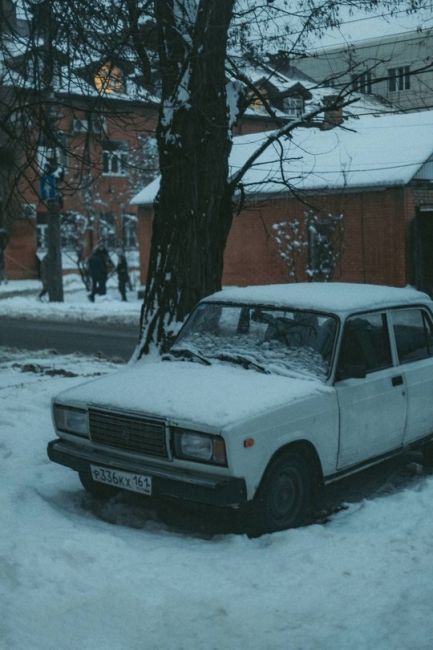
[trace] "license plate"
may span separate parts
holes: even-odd
[[[152,495],[152,478],[144,475],[105,468],[93,465],[90,465],[91,473],[93,480],[112,486],[148,495]]]

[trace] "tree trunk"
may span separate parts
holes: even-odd
[[[155,208],[148,279],[142,311],[142,332],[141,353],[147,353],[151,342],[156,342],[162,350],[170,340],[170,324],[176,321],[183,321],[199,299],[221,288],[224,250],[232,220],[231,190],[228,183],[228,160],[231,147],[231,136],[227,105],[225,68],[227,35],[235,0],[200,0],[190,35],[179,29],[173,0],[154,0],[159,28],[159,53],[161,66],[162,94],[161,111],[157,135],[160,159],[161,185]]]
[[[64,297],[63,294],[62,271],[60,222],[59,205],[57,200],[52,200],[47,202],[48,208],[48,248],[47,252],[46,281],[48,292],[50,302],[63,302]]]

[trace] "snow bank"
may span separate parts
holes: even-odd
[[[351,117],[345,121],[343,127],[323,131],[318,128],[298,128],[290,136],[270,145],[258,158],[242,179],[248,195],[281,195],[293,190],[318,191],[345,190],[349,188],[398,186],[407,184],[423,167],[433,154],[433,111],[426,110],[421,112],[401,113],[386,112],[380,115],[365,115]],[[229,161],[231,175],[235,175],[273,132],[268,131],[238,136],[234,138]],[[155,179],[132,199],[131,204],[145,206],[153,203],[159,188],[159,180]],[[425,173],[430,180],[428,168]]]
[[[88,300],[87,293],[80,278],[76,276],[64,276],[64,293],[65,303],[53,303],[36,300],[41,287],[41,282],[32,280],[12,281],[0,286],[0,316],[6,316],[11,318],[49,320],[68,320],[120,324],[138,326],[142,301],[136,297],[136,292],[128,292],[128,302],[122,302],[117,287],[117,281],[113,278],[109,279],[106,296],[96,296],[94,304]]]
[[[7,650],[96,650],[171,650],[236,649],[365,650],[430,650],[433,646],[431,607],[433,600],[433,565],[431,557],[433,542],[433,477],[416,476],[406,489],[395,489],[389,496],[358,501],[323,525],[316,525],[250,540],[242,535],[211,536],[182,532],[161,522],[150,508],[121,498],[101,507],[83,492],[74,472],[49,462],[44,448],[53,435],[49,407],[51,397],[60,390],[75,385],[94,373],[109,372],[114,365],[78,357],[6,356],[3,351],[0,360],[0,615],[0,648]],[[48,376],[43,368],[74,371],[79,377]],[[37,372],[20,372],[22,363],[33,364]]]

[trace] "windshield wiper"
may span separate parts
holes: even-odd
[[[200,354],[188,348],[176,348],[172,349],[161,358],[164,360],[170,360],[170,357],[179,358],[183,357],[192,361],[197,360],[206,365],[211,365],[211,362],[206,358]]]
[[[247,369],[252,368],[266,374],[270,374],[270,371],[263,366],[250,359],[239,354],[234,355],[226,353],[222,353],[217,355],[210,357],[218,360],[231,362],[242,366]]]

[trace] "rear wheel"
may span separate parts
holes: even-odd
[[[79,477],[84,489],[95,497],[102,500],[106,500],[111,498],[119,493],[119,489],[112,486],[107,485],[98,482],[93,479],[90,473],[86,472],[79,472]]]
[[[257,534],[276,531],[299,526],[306,522],[312,504],[312,472],[306,459],[298,452],[287,452],[277,458],[268,468],[261,485],[252,503],[249,519],[249,526],[252,533]]]

